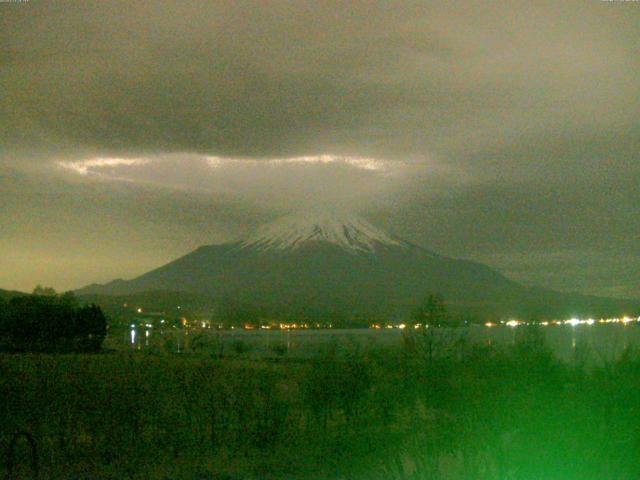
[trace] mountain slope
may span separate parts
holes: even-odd
[[[80,290],[78,294],[97,294],[120,295],[151,291],[182,291],[200,294],[218,303],[230,300],[263,306],[272,311],[285,311],[291,314],[315,312],[319,315],[342,315],[380,319],[403,318],[430,292],[442,293],[453,309],[479,317],[495,318],[499,316],[545,316],[602,315],[620,313],[634,305],[625,302],[525,287],[508,279],[486,266],[475,262],[454,259],[439,255],[387,234],[358,218],[329,215],[318,217],[306,215],[281,219],[258,230],[248,238],[224,244],[205,246],[172,262],[129,281],[118,280],[105,285],[93,285]]]

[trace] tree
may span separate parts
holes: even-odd
[[[4,299],[0,297],[0,343],[1,341],[3,336],[2,332],[6,331],[7,327],[7,323],[8,307],[7,303]],[[2,345],[0,344],[0,349],[2,349]]]
[[[418,307],[414,310],[412,317],[414,324],[421,324],[423,328],[430,327],[438,327],[447,326],[450,322],[445,303],[443,297],[439,294],[429,294]]]
[[[75,297],[71,292],[59,296],[41,295],[37,294],[12,298],[0,314],[0,339],[1,348],[17,351],[99,351],[106,334],[106,319],[100,308],[94,305],[80,307]]]
[[[42,287],[42,286],[38,284],[34,289],[33,291],[33,295],[45,296],[52,297],[57,295],[57,292],[51,287]]]
[[[58,299],[61,304],[70,308],[78,308],[79,304],[78,299],[72,291],[68,291],[58,296]]]
[[[436,330],[440,327],[451,326],[450,320],[443,297],[438,293],[427,295],[417,308],[414,311],[411,317],[413,325],[421,325],[421,329],[422,335],[418,336],[414,334],[415,328],[410,328],[405,331],[405,344],[411,351],[425,354],[429,360],[433,359],[435,352],[442,341],[442,335],[436,334]]]
[[[79,346],[82,350],[94,352],[99,351],[107,333],[107,320],[100,307],[93,304],[78,309],[75,314],[75,320],[76,334],[79,338]]]

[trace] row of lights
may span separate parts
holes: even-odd
[[[411,327],[403,323],[398,325],[390,324],[383,325],[381,324],[371,324],[370,327],[372,329],[394,329],[394,328],[402,330],[409,328]],[[413,328],[416,329],[422,328],[422,324],[418,323],[413,325]],[[428,324],[425,328],[429,328]]]
[[[612,318],[596,320],[592,318],[586,319],[573,318],[566,320],[559,320],[536,322],[526,322],[519,320],[515,320],[501,321],[497,323],[491,322],[487,322],[483,325],[490,328],[500,325],[505,325],[511,327],[517,327],[523,325],[539,325],[543,326],[556,325],[568,325],[572,326],[583,325],[593,325],[596,323],[602,324],[621,323],[625,325],[634,322],[640,323],[640,317],[634,318],[633,318],[627,316],[619,318]],[[402,330],[409,327],[405,324],[400,324],[396,325],[388,324],[384,325],[378,324],[372,324],[369,328],[376,329],[392,329],[396,328]],[[422,328],[422,324],[416,324],[412,327],[416,329]]]
[[[568,325],[572,326],[583,325],[594,325],[595,323],[604,324],[621,323],[625,325],[634,322],[640,323],[640,317],[636,318],[626,316],[619,318],[612,318],[596,320],[592,318],[584,319],[573,318],[566,320],[558,320],[538,322],[525,322],[518,320],[501,321],[499,324],[511,327],[515,327],[523,325],[539,325],[543,326],[554,325]],[[487,327],[494,327],[498,325],[497,323],[487,322],[483,325]]]
[[[640,317],[634,318],[625,316],[620,318],[612,318],[596,320],[592,318],[586,319],[573,318],[566,320],[557,320],[537,322],[525,322],[514,319],[497,323],[491,322],[487,322],[483,325],[490,328],[500,325],[505,325],[511,327],[517,327],[523,325],[539,325],[543,326],[554,325],[566,325],[575,326],[584,324],[589,325],[593,325],[596,323],[602,324],[621,323],[625,325],[634,322],[640,323]],[[284,330],[299,329],[306,329],[310,328],[309,324],[291,324],[281,323],[277,325],[263,325],[258,328],[265,330],[276,329]],[[370,325],[371,329],[393,329],[395,328],[403,330],[408,327],[404,323],[396,325],[390,324],[382,325],[377,323]],[[250,324],[246,324],[242,327],[246,330],[252,330],[257,328]],[[203,328],[211,328],[211,324],[203,321],[200,326]],[[188,322],[186,318],[182,316],[181,320],[182,326],[187,326]],[[414,329],[422,328],[422,324],[413,324]],[[137,313],[142,313],[142,308],[137,308]],[[152,324],[145,324],[145,327],[152,328]],[[315,328],[321,328],[321,324],[315,324]],[[332,324],[328,324],[326,328],[332,328]],[[161,319],[161,324],[165,323],[165,319]],[[232,325],[231,329],[236,329]],[[130,327],[134,328],[133,323]]]

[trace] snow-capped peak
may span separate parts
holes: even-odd
[[[284,250],[298,248],[310,242],[325,242],[337,245],[347,250],[357,252],[373,252],[379,246],[404,246],[403,242],[394,238],[362,219],[356,216],[331,212],[308,212],[285,216],[256,230],[250,237],[241,242],[243,247],[249,246],[263,250],[271,249]]]

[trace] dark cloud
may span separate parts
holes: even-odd
[[[306,202],[348,203],[436,251],[488,261],[518,278],[539,282],[548,274],[554,287],[637,295],[637,281],[617,267],[633,262],[633,242],[640,232],[637,214],[640,132],[640,62],[636,50],[640,40],[640,8],[632,2],[519,2],[338,1],[92,2],[31,2],[0,4],[0,163],[7,173],[0,177],[0,199],[11,213],[0,235],[5,250],[3,284],[37,283],[38,272],[19,274],[22,255],[44,249],[52,259],[65,245],[75,245],[76,265],[93,262],[82,274],[59,273],[60,285],[73,286],[114,274],[131,275],[194,245],[224,239],[274,212]],[[268,164],[276,159],[327,154],[380,161],[386,168],[370,171],[345,162]],[[60,168],[61,162],[76,164],[97,158],[152,159],[150,164],[95,167],[88,175]],[[70,239],[78,237],[105,246],[104,256],[89,260]],[[235,160],[212,171],[202,159],[228,156]],[[184,249],[170,238],[183,231]],[[76,233],[86,223],[99,233]],[[64,221],[48,221],[62,213],[74,212]],[[118,257],[119,247],[129,252],[127,261]]]
[[[436,2],[226,2],[105,2],[48,2],[3,6],[1,77],[8,87],[2,101],[4,143],[76,151],[78,147],[121,152],[180,151],[256,156],[302,154],[320,148],[381,155],[421,157],[430,150],[457,154],[542,135],[558,137],[584,129],[620,127],[637,120],[640,64],[636,56],[638,9],[584,2],[459,4],[456,8]]]

